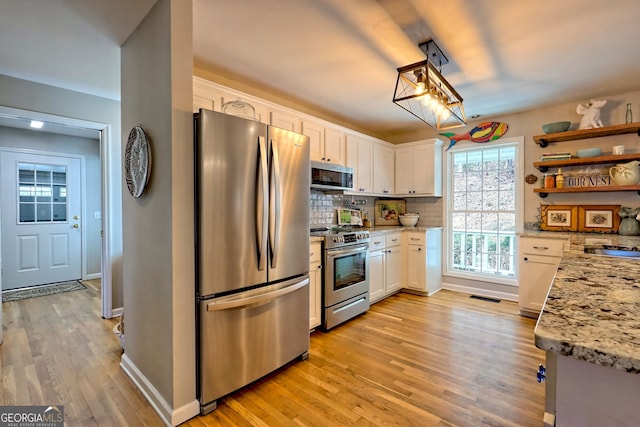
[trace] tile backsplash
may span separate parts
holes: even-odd
[[[325,193],[311,189],[310,198],[310,228],[323,227],[331,227],[337,225],[336,208],[345,207],[362,210],[373,223],[374,215],[374,208],[376,197]],[[443,226],[443,199],[432,197],[422,197],[420,198],[406,198],[407,206],[407,211],[412,213],[417,212],[420,217],[418,224],[420,226],[432,227]]]

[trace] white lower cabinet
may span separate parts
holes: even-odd
[[[402,286],[403,262],[401,233],[391,233],[391,234],[372,236],[370,243],[370,252],[369,256],[370,260],[369,277],[370,301],[372,303],[380,300],[400,290]]]
[[[422,295],[431,295],[440,290],[442,286],[441,250],[442,244],[442,228],[431,228],[426,231],[412,231],[406,233],[407,266],[406,270],[407,276],[405,290]]]
[[[537,317],[542,309],[548,292],[554,278],[565,248],[566,240],[562,239],[527,237],[519,237],[519,272],[518,276],[519,288],[519,308],[521,314],[531,317]]]
[[[310,245],[310,259],[309,276],[310,280],[309,289],[309,326],[310,330],[318,327],[321,323],[321,302],[322,298],[321,294],[322,288],[322,247],[321,242],[312,242]]]
[[[375,250],[370,250],[369,257],[369,282],[370,304],[384,298],[385,294],[384,275],[385,277],[384,269],[385,249],[379,249]]]

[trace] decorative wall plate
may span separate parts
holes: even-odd
[[[533,184],[537,182],[538,178],[536,175],[530,174],[525,177],[525,182],[528,184]]]
[[[131,195],[136,198],[142,195],[149,178],[151,166],[151,155],[149,143],[143,128],[139,126],[134,126],[131,131],[128,138],[124,158],[125,176],[128,189]]]

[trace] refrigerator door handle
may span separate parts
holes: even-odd
[[[267,252],[266,248],[267,244],[268,222],[268,205],[269,201],[267,196],[269,192],[268,179],[267,153],[265,137],[260,135],[258,139],[259,147],[259,176],[261,183],[256,195],[257,200],[256,225],[257,230],[256,235],[258,250],[258,270],[262,270],[266,269]]]
[[[278,255],[279,249],[280,231],[278,226],[278,222],[281,214],[281,190],[280,165],[278,149],[275,141],[271,141],[272,159],[272,170],[271,191],[270,195],[271,199],[269,220],[270,224],[271,262],[271,267],[274,268],[277,266]]]
[[[209,312],[218,311],[247,306],[264,304],[282,296],[293,292],[309,284],[309,279],[308,277],[295,284],[269,292],[249,297],[241,297],[218,302],[214,301],[206,304],[206,311]]]

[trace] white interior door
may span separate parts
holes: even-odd
[[[6,290],[77,279],[81,279],[81,223],[80,219],[81,207],[81,162],[80,158],[62,157],[15,152],[4,151],[0,153],[1,200],[2,272],[2,289]]]

